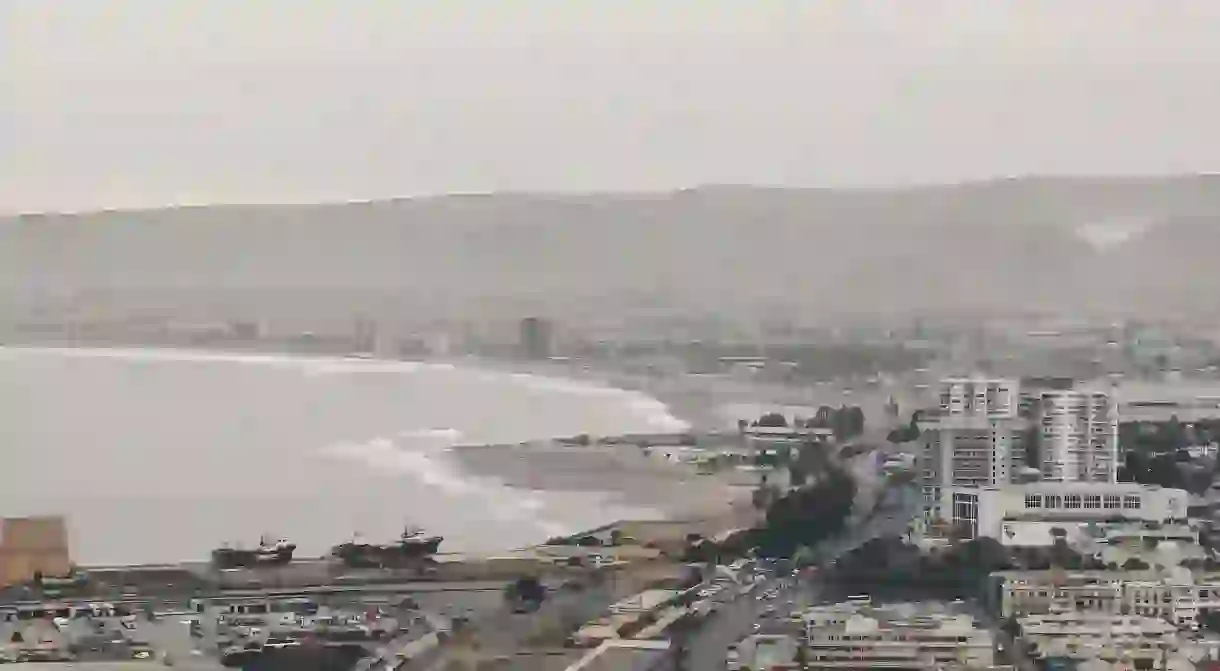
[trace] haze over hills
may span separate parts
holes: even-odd
[[[1120,310],[1134,312],[1207,309],[1220,284],[1220,175],[1150,178],[1027,178],[900,189],[836,190],[715,186],[660,193],[559,195],[523,194],[458,195],[345,204],[189,207],[156,210],[34,215],[0,219],[0,294],[3,302],[23,304],[82,291],[116,301],[158,300],[166,304],[254,313],[283,309],[284,296],[308,297],[302,309],[349,314],[357,302],[437,311],[503,308],[506,315],[521,310],[613,310],[642,305],[744,313],[752,308],[791,309],[807,316],[827,312],[910,313],[925,310]]]

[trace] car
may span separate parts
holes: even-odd
[[[730,646],[726,654],[726,671],[738,671],[741,669],[740,656],[736,646]]]

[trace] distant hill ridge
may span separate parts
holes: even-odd
[[[759,302],[806,311],[908,312],[920,309],[1126,308],[1133,311],[1170,309],[1210,303],[1220,287],[1220,175],[1145,177],[1031,177],[926,187],[851,190],[713,186],[658,193],[460,195],[323,205],[210,206],[75,214],[38,214],[0,219],[0,301],[48,291],[177,292],[337,289],[417,296],[441,304],[492,298],[530,303],[653,299],[658,305],[738,308]],[[1139,244],[1097,244],[1098,237],[1120,239],[1123,226]]]

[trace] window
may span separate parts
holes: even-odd
[[[1123,506],[1124,509],[1140,509],[1142,505],[1141,500],[1141,496],[1137,494],[1124,495]]]
[[[1058,495],[1047,495],[1045,498],[1045,508],[1062,508],[1062,496]]]
[[[1098,495],[1088,495],[1084,497],[1084,508],[1089,509],[1101,509],[1101,497]]]
[[[1036,509],[1041,507],[1042,503],[1042,499],[1041,495],[1025,495],[1025,509]]]
[[[1116,495],[1106,495],[1104,498],[1104,507],[1107,509],[1119,509],[1121,506],[1121,497]]]
[[[1068,509],[1081,509],[1081,495],[1067,495],[1065,498],[1065,507]]]

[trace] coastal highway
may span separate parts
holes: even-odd
[[[698,670],[724,668],[727,647],[752,632],[755,622],[765,621],[763,611],[773,604],[781,620],[793,610],[817,602],[822,598],[823,586],[816,578],[802,582],[790,577],[769,576],[749,594],[724,603],[691,632],[689,640],[690,662],[686,668]],[[514,614],[503,608],[487,614],[471,623],[481,656],[514,655],[541,629],[550,624],[565,623],[567,629],[602,615],[610,604],[633,590],[616,588],[612,582],[578,592],[554,591],[539,612],[532,614]],[[878,536],[903,534],[919,500],[904,489],[898,489],[897,505],[875,509],[875,514],[864,516],[843,536],[818,548],[825,560],[833,559]],[[438,671],[459,654],[454,646],[444,646],[427,652],[404,668],[410,671]],[[852,471],[859,476],[872,457],[865,453],[852,459],[861,467]],[[773,598],[758,599],[767,592],[776,592]]]
[[[818,572],[803,580],[791,577],[769,575],[751,592],[721,606],[718,611],[704,620],[688,639],[689,658],[686,668],[698,671],[725,668],[727,648],[751,633],[756,622],[763,625],[763,634],[774,628],[783,628],[791,611],[804,608],[824,600],[826,590]],[[817,551],[823,562],[833,561],[870,540],[880,537],[905,535],[910,521],[918,512],[920,503],[918,493],[908,486],[892,487],[880,485],[868,515],[858,516],[846,533],[819,546]],[[849,466],[858,480],[870,474],[864,464],[871,464],[871,453],[853,457]],[[765,616],[764,611],[773,604],[776,612],[774,617]],[[758,598],[769,592],[776,594],[771,598]],[[880,484],[880,475],[872,471]]]

